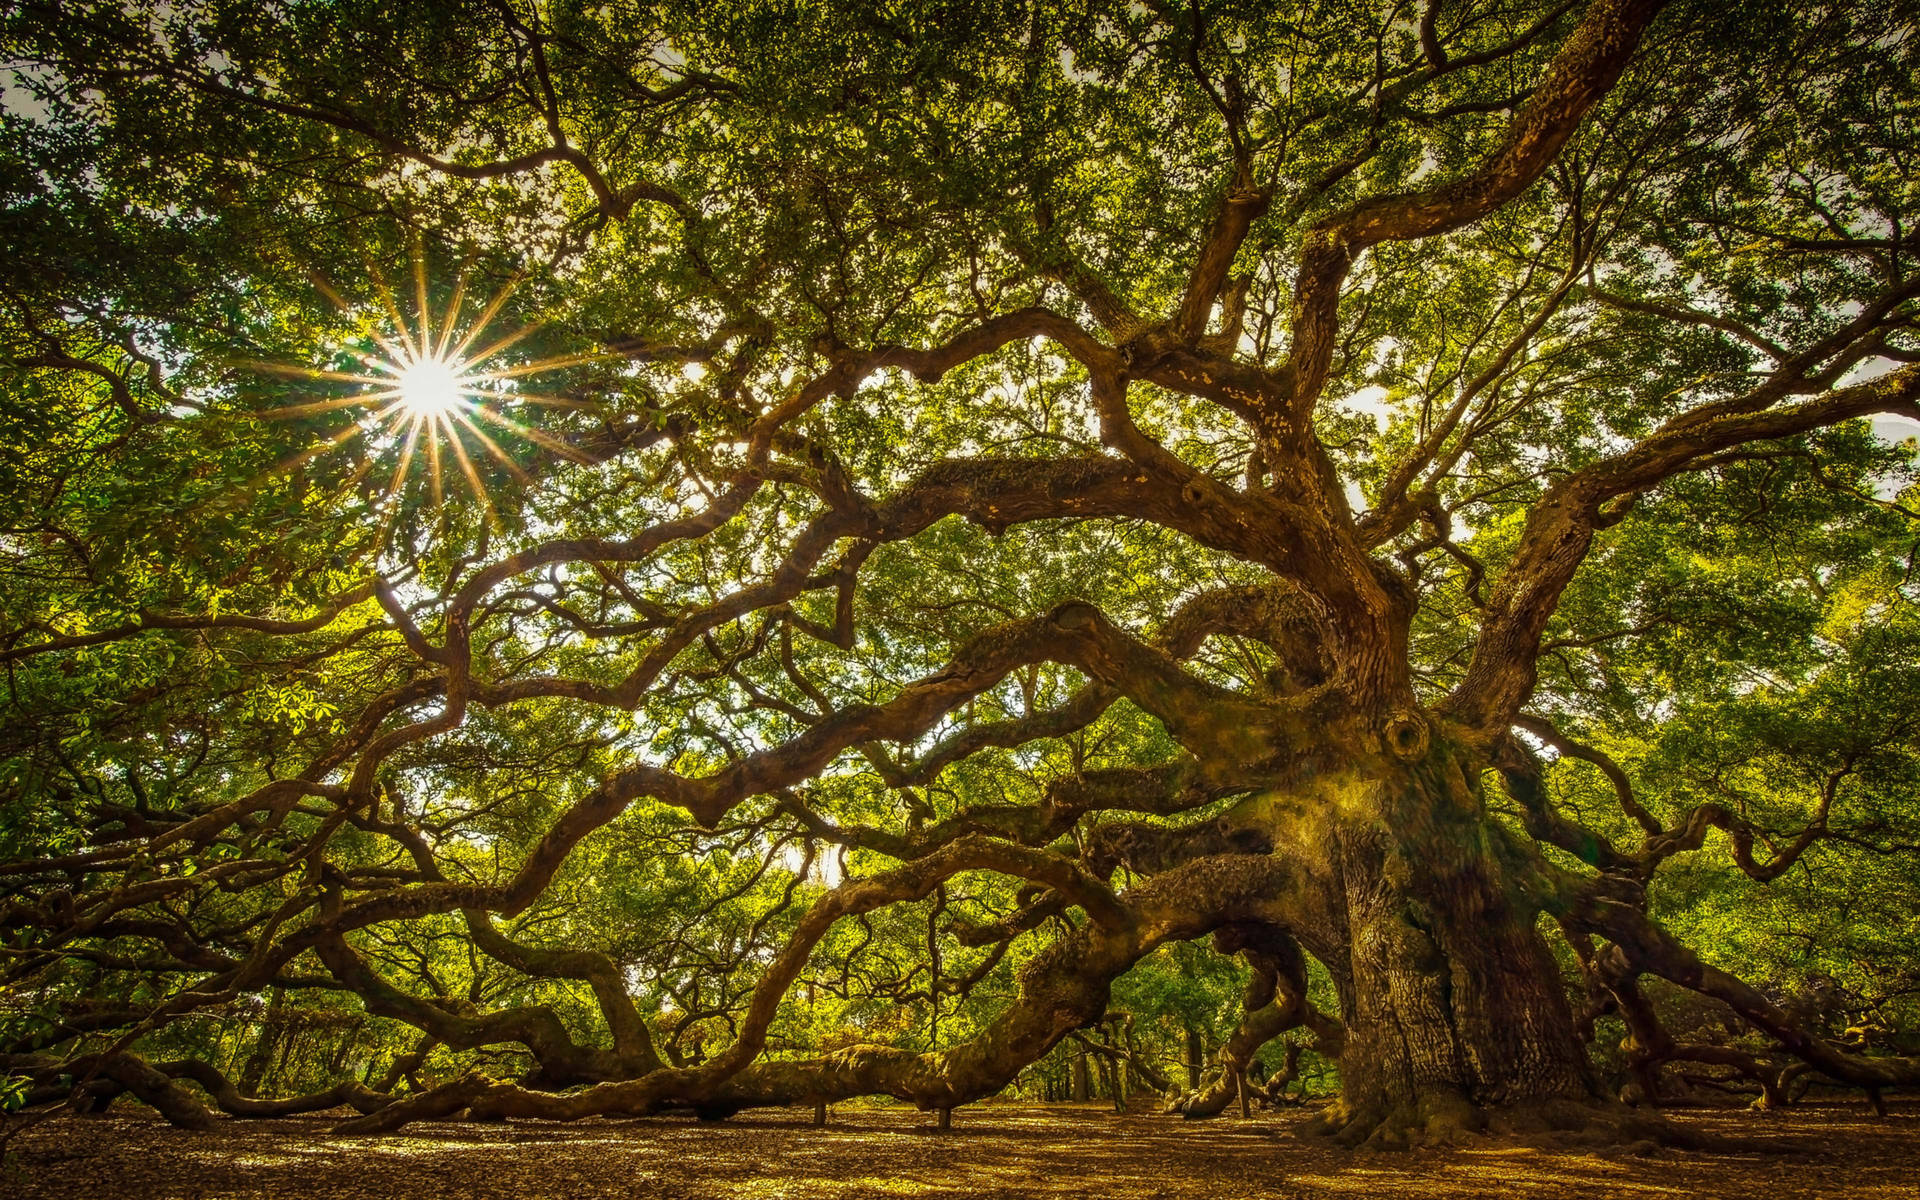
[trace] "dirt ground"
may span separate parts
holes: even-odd
[[[1116,1114],[1101,1106],[979,1105],[956,1111],[952,1133],[937,1134],[930,1114],[886,1108],[836,1108],[826,1129],[811,1128],[810,1113],[760,1111],[711,1126],[683,1118],[498,1125],[427,1123],[381,1139],[331,1137],[328,1117],[224,1122],[212,1133],[181,1132],[132,1109],[98,1117],[56,1116],[18,1132],[0,1169],[0,1195],[24,1200],[296,1198],[300,1200],[553,1200],[602,1197],[690,1200],[733,1198],[949,1197],[1224,1200],[1231,1197],[1620,1197],[1920,1197],[1920,1100],[1905,1100],[1878,1120],[1861,1104],[1813,1104],[1774,1115],[1722,1111],[1675,1114],[1691,1126],[1762,1141],[1770,1153],[1661,1152],[1649,1157],[1540,1150],[1492,1143],[1444,1152],[1357,1154],[1316,1147],[1293,1137],[1297,1111],[1195,1122],[1145,1113]]]

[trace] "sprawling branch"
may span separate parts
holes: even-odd
[[[1307,1024],[1315,1033],[1322,1051],[1337,1057],[1343,1035],[1339,1022],[1316,1011],[1306,996],[1306,964],[1297,944],[1281,930],[1234,924],[1215,931],[1214,948],[1224,953],[1239,953],[1252,969],[1243,1001],[1244,1016],[1218,1055],[1218,1074],[1194,1093],[1181,1097],[1169,1108],[1193,1119],[1218,1115],[1246,1088],[1246,1071],[1255,1054],[1271,1040],[1290,1030]]]
[[[1731,404],[1717,415],[1683,414],[1628,449],[1568,475],[1553,484],[1531,510],[1517,552],[1495,590],[1468,671],[1445,705],[1455,716],[1486,727],[1508,724],[1533,689],[1539,643],[1562,593],[1580,567],[1597,531],[1610,520],[1606,503],[1637,494],[1728,449],[1753,442],[1792,437],[1858,417],[1879,413],[1901,413],[1920,418],[1920,366],[1907,366],[1852,386],[1834,389],[1807,401],[1759,411],[1745,411],[1746,404]],[[1756,391],[1777,395],[1779,384],[1769,382]]]
[[[1661,5],[1660,0],[1595,0],[1511,125],[1501,144],[1469,173],[1427,191],[1372,198],[1322,219],[1305,238],[1293,299],[1291,364],[1294,388],[1291,418],[1272,413],[1267,428],[1277,436],[1287,420],[1298,423],[1319,399],[1337,339],[1336,311],[1341,289],[1354,258],[1381,241],[1424,238],[1458,229],[1505,205],[1538,179],[1623,72]]]
[[[1810,1066],[1836,1080],[1871,1089],[1920,1083],[1920,1059],[1893,1057],[1868,1058],[1841,1049],[1817,1034],[1744,981],[1706,962],[1636,908],[1590,894],[1574,920],[1579,927],[1610,939],[1623,960],[1612,967],[1617,977],[1645,971],[1722,1002]]]
[[[986,841],[970,840],[876,879],[845,885],[810,911],[792,945],[771,968],[759,988],[740,1040],[702,1068],[658,1071],[639,1080],[607,1084],[563,1096],[546,1095],[474,1076],[343,1125],[342,1132],[376,1132],[470,1107],[490,1114],[568,1119],[607,1113],[644,1113],[670,1107],[691,1107],[705,1115],[723,1115],[746,1107],[791,1105],[873,1094],[893,1095],[926,1108],[949,1109],[1000,1090],[1014,1075],[1074,1029],[1097,1022],[1107,1013],[1110,981],[1164,941],[1193,938],[1232,920],[1286,924],[1294,916],[1289,895],[1295,871],[1274,858],[1204,859],[1144,883],[1124,896],[1126,919],[1118,924],[1091,924],[1053,943],[1020,972],[1021,997],[981,1034],[947,1051],[921,1054],[885,1047],[857,1046],[822,1059],[750,1064],[773,1006],[828,926],[844,915],[929,892],[953,871],[992,865],[997,851]]]

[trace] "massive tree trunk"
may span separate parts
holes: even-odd
[[[1339,987],[1346,1038],[1340,1055],[1343,1099],[1322,1118],[1322,1127],[1345,1140],[1401,1145],[1410,1140],[1444,1140],[1462,1130],[1558,1124],[1599,1097],[1559,972],[1535,926],[1543,902],[1537,873],[1526,854],[1485,813],[1478,758],[1467,748],[1437,739],[1411,763],[1379,759],[1326,785],[1328,822],[1321,836],[1335,908],[1344,914],[1344,944],[1324,960]]]

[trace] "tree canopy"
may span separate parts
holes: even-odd
[[[1695,2],[733,4],[209,2],[16,4],[5,18],[0,404],[0,1046],[27,1102],[132,1092],[179,1122],[261,1115],[356,1103],[362,1130],[453,1112],[556,1117],[895,1097],[939,1111],[1002,1091],[1161,1091],[1191,1116],[1220,1111],[1263,1051],[1277,1094],[1305,1055],[1342,1088],[1323,1124],[1346,1141],[1398,1145],[1473,1128],[1630,1124],[1610,1100],[1622,1083],[1657,1102],[1691,1062],[1782,1103],[1802,1074],[1869,1090],[1920,1081],[1920,580],[1913,421],[1920,418],[1920,14],[1909,4]]]

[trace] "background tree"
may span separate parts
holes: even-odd
[[[1343,1140],[1395,1146],[1483,1127],[1625,1129],[1587,1044],[1625,1032],[1624,1069],[1658,1099],[1663,1062],[1713,1063],[1780,1097],[1791,1069],[1876,1091],[1920,1076],[1883,1042],[1913,1004],[1914,513],[1901,503],[1913,460],[1858,419],[1916,409],[1914,12],[1898,5],[1548,4],[818,7],[494,3],[14,7],[7,18],[4,572],[4,909],[11,1064],[51,1094],[133,1092],[185,1124],[208,1119],[185,1079],[240,1115],[356,1102],[363,1131],[439,1114],[574,1116],[895,1096],[940,1111],[1000,1091],[1071,1036],[1124,1082],[1165,1076],[1175,1013],[1234,1070],[1291,1027],[1337,1061],[1342,1097],[1320,1120]],[[1209,934],[1247,988],[1154,984]],[[1670,985],[1705,998],[1748,1046],[1674,1036]],[[280,1101],[247,1096],[300,1029]]]

